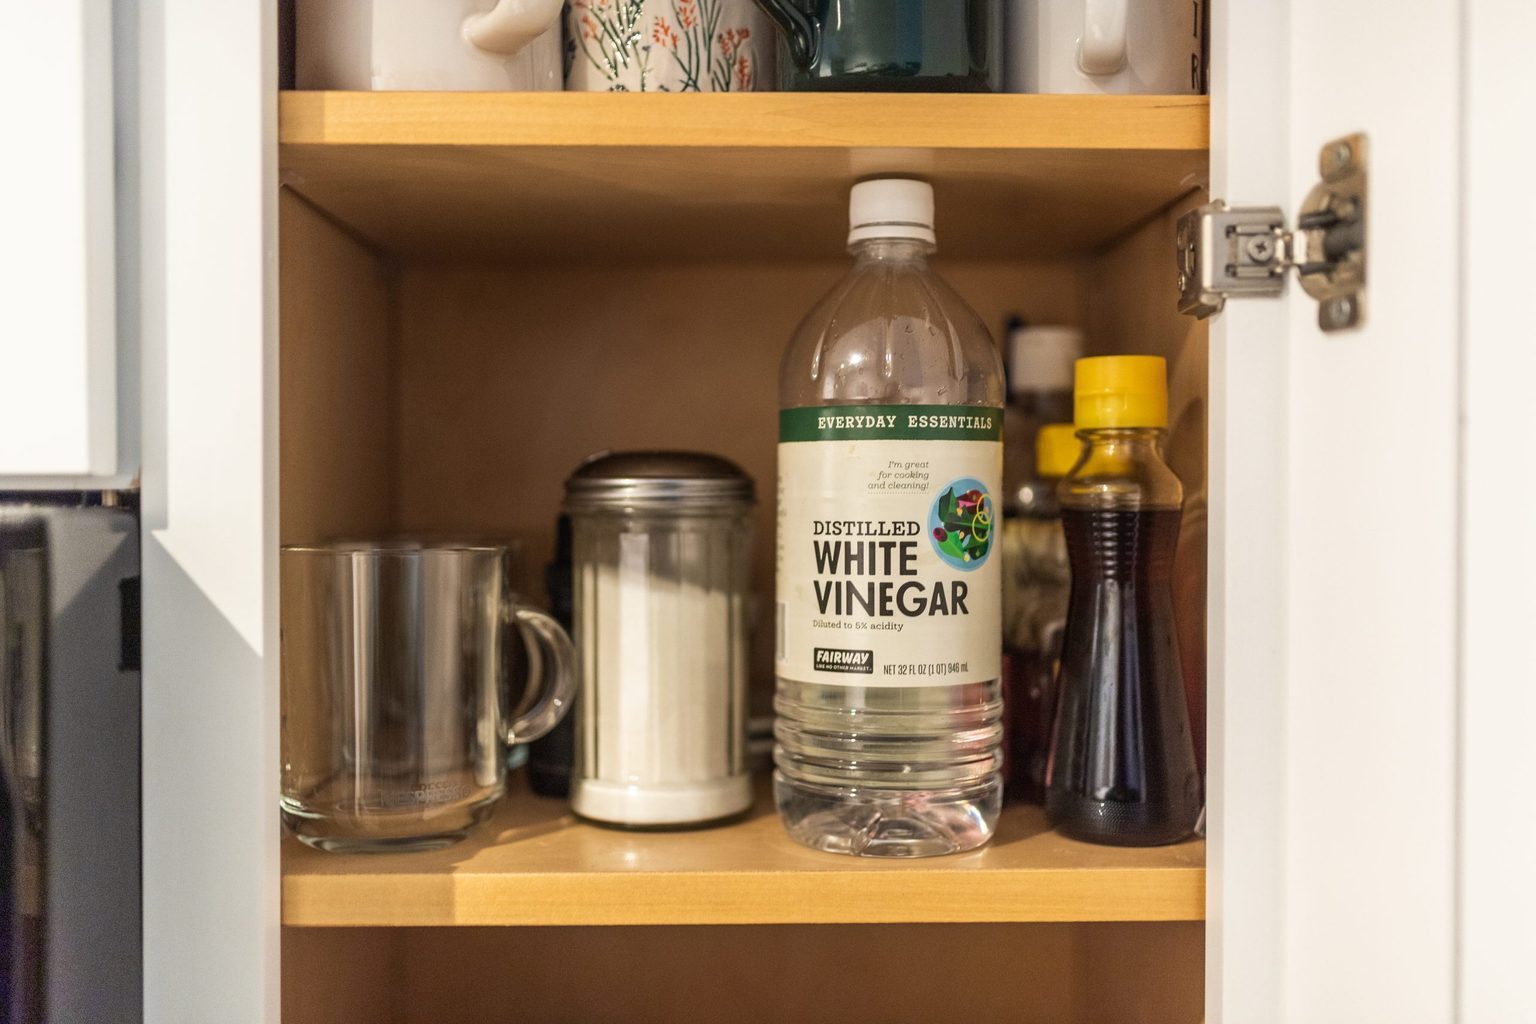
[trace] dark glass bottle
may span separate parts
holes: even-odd
[[[758,0],[782,31],[779,52],[780,86],[785,90],[848,91],[1001,92],[1002,58],[1002,0]]]
[[[1167,423],[1166,370],[1161,357],[1132,356],[1085,359],[1077,363],[1076,423],[1087,446],[1082,459],[1058,489],[1073,579],[1058,679],[1058,703],[1047,775],[1046,810],[1051,823],[1068,836],[1092,842],[1131,846],[1167,844],[1186,838],[1194,830],[1201,808],[1201,787],[1189,723],[1173,611],[1172,568],[1181,512],[1182,485],[1160,456],[1159,443]]]
[[[1055,664],[1068,598],[1068,570],[1056,490],[1060,480],[1076,461],[1081,447],[1069,422],[1073,415],[1073,366],[1083,347],[1082,331],[1062,324],[1029,326],[1017,321],[1009,326],[1007,345],[1009,403],[1004,412],[1003,525],[1003,687],[1005,722],[1004,761],[1006,799],[1042,803],[1044,775],[1054,701]]]
[[[1044,800],[1044,781],[1060,645],[1068,605],[1070,572],[1056,487],[1077,461],[1082,447],[1071,423],[1051,423],[1037,430],[1032,440],[1030,481],[1017,487],[1008,487],[1008,459],[1005,454],[1005,493],[1014,503],[1005,510],[1002,553],[1004,557],[1004,669],[1006,797],[1039,804]]]
[[[530,784],[536,793],[544,796],[564,798],[569,795],[574,762],[576,713],[574,700],[571,710],[545,735],[531,744],[528,761]],[[546,568],[545,579],[550,614],[569,632],[573,629],[573,611],[572,526],[570,516],[562,514],[557,521],[556,543],[554,559]]]

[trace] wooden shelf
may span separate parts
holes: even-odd
[[[941,251],[963,258],[1053,257],[1094,252],[1206,180],[1209,109],[1205,97],[860,94],[348,93],[288,92],[280,97],[281,180],[380,250],[427,258],[506,261],[763,258],[841,255],[847,185],[862,176],[911,172],[936,182]]]
[[[962,149],[1205,150],[1208,145],[1208,100],[1202,96],[1127,96],[793,93],[710,94],[357,92],[286,92],[281,95],[281,142],[286,145],[480,146],[805,149],[894,148]]]
[[[1119,849],[1076,843],[1048,830],[1038,807],[1009,807],[992,844],[974,853],[910,862],[885,862],[823,854],[800,847],[786,837],[765,792],[747,820],[715,829],[667,833],[638,833],[598,828],[573,820],[564,802],[514,792],[494,819],[458,846],[428,853],[348,856],[321,853],[287,838],[283,858],[283,924],[293,926],[575,925],[1168,921],[1204,918],[1204,842],[1150,849]]]

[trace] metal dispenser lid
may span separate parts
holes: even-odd
[[[566,481],[565,509],[570,512],[619,511],[630,509],[694,511],[746,509],[755,501],[753,481],[739,466],[722,457],[703,453],[672,451],[600,452],[588,458]]]

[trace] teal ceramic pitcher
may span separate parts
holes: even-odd
[[[786,89],[840,91],[985,92],[1001,90],[1002,0],[757,0],[782,31],[778,59],[781,87]]]

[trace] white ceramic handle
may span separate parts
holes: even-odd
[[[1079,42],[1078,57],[1079,68],[1085,73],[1092,75],[1110,75],[1118,72],[1125,66],[1127,45],[1127,12],[1128,0],[1084,0],[1084,28]]]
[[[472,45],[486,52],[502,56],[513,56],[551,27],[562,10],[563,0],[499,0],[490,11],[471,15],[465,20],[463,29],[465,37]]]

